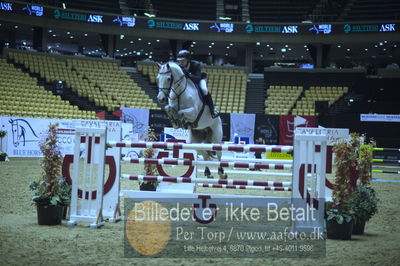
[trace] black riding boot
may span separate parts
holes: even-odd
[[[212,97],[210,93],[209,93],[204,97],[205,101],[205,104],[209,107],[211,114],[212,118],[215,118],[219,116],[219,114],[217,110],[215,109],[214,104]]]

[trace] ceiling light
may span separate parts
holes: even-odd
[[[151,18],[154,17],[156,16],[153,14],[152,14],[145,12],[144,15]]]
[[[50,33],[53,31],[51,29],[47,31]]]
[[[337,48],[341,48],[341,45],[338,45]]]
[[[139,38],[137,39],[140,41],[143,39]]]
[[[259,46],[260,44],[260,42],[258,42],[255,44]]]
[[[225,47],[228,49],[230,49],[230,46]]]
[[[148,42],[148,45],[151,45],[151,42]]]
[[[71,34],[69,33],[71,32],[67,32],[67,35]]]
[[[211,44],[210,46],[207,47],[212,48]]]
[[[122,33],[120,36],[120,40],[124,39],[124,35]]]
[[[267,44],[267,48],[268,47],[271,45]]]
[[[233,43],[230,43],[230,46],[233,46]]]
[[[350,51],[350,48],[345,49],[348,51]]]
[[[219,17],[220,20],[233,20],[229,17]]]
[[[304,48],[307,48],[307,45],[304,45]]]
[[[130,41],[131,44],[133,44],[133,41]]]
[[[16,25],[13,27],[16,29],[19,27]]]
[[[83,35],[86,37],[89,35],[86,33]]]
[[[194,42],[193,40],[192,44],[196,44],[195,40]]]
[[[63,10],[64,9],[66,9],[66,7],[65,3],[62,3]]]
[[[73,39],[75,37],[71,35],[70,38]]]
[[[214,45],[214,42],[212,42],[211,45]]]
[[[367,47],[366,49],[365,47],[365,51],[368,51]]]
[[[273,50],[275,48],[271,47],[270,50]]]
[[[159,38],[158,40],[157,38],[156,42],[160,42]]]
[[[288,47],[287,43],[285,46],[286,47]]]
[[[281,52],[286,52],[286,49],[285,48],[281,48]]]
[[[54,34],[51,36],[55,37],[58,35]]]

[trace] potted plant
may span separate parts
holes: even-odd
[[[375,190],[372,187],[361,184],[359,184],[356,189],[352,204],[353,211],[354,215],[354,219],[353,234],[363,234],[364,232],[366,222],[374,215],[378,212],[378,203],[379,199],[377,198]]]
[[[354,176],[354,171],[356,167],[356,154],[353,140],[347,140],[334,144],[333,151],[335,154],[335,164],[336,168],[335,177],[335,182],[333,190],[333,202],[328,203],[326,206],[326,213],[327,235],[328,239],[338,239],[349,240],[351,237],[354,219],[353,216],[353,209],[351,205],[351,201],[354,195],[354,188],[352,180],[352,176]]]
[[[139,181],[140,190],[147,191],[156,191],[157,185],[158,187],[159,182],[153,181]],[[156,173],[157,169],[155,164],[144,164],[144,167],[145,175],[156,175]],[[147,148],[143,150],[143,157],[146,158],[154,158],[155,154],[155,150],[152,148]],[[150,129],[148,129],[147,134],[147,138],[144,139],[147,141],[157,141],[157,137],[156,137],[154,132]]]
[[[365,224],[378,210],[378,200],[375,190],[370,186],[370,182],[372,177],[371,171],[373,155],[373,149],[376,145],[372,139],[369,144],[364,143],[365,139],[365,136],[362,136],[362,141],[358,150],[357,164],[358,178],[358,184],[355,191],[355,196],[353,199],[353,209],[355,221],[353,229],[353,234],[364,234]]]
[[[0,161],[6,161],[7,157],[7,153],[2,151],[0,151]]]
[[[0,130],[0,161],[5,161],[7,157],[7,153],[2,150],[2,139],[6,136],[7,132],[8,131]]]
[[[32,200],[37,207],[38,219],[38,225],[57,225],[61,223],[64,207],[69,205],[70,201],[71,188],[65,181],[61,175],[62,157],[57,141],[58,141],[57,130],[58,124],[50,124],[46,136],[39,144],[40,149],[43,155],[43,159],[41,159],[41,165],[43,172],[39,180],[35,180],[30,185],[30,189],[35,192]]]

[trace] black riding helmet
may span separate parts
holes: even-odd
[[[191,59],[191,53],[187,50],[180,50],[178,53],[177,58],[178,62],[179,60],[183,60],[185,59],[190,61]]]

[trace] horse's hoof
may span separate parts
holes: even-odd
[[[220,177],[220,179],[227,179],[228,178],[227,174],[221,174]]]

